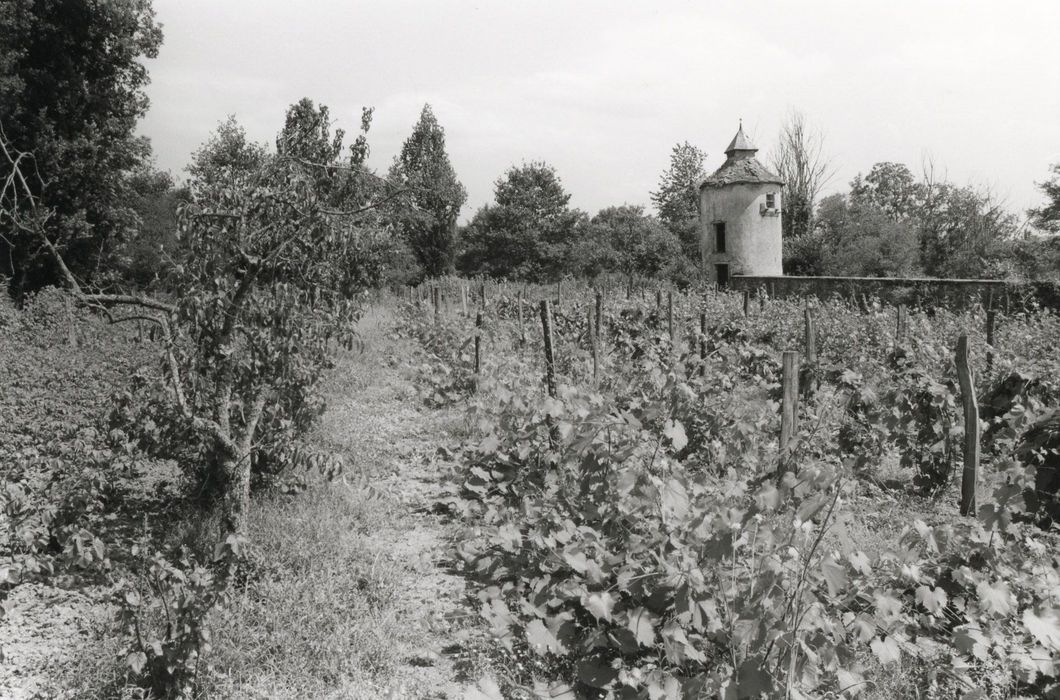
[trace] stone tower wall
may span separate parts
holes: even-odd
[[[700,193],[700,219],[701,251],[708,279],[717,281],[715,264],[728,263],[730,275],[776,276],[782,275],[782,226],[779,212],[782,205],[782,187],[777,184],[751,184],[736,183],[718,187],[703,187]],[[726,225],[726,253],[715,253],[715,222],[724,221]],[[767,193],[775,193],[775,213],[763,215],[760,209],[765,206]]]

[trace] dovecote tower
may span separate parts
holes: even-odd
[[[738,132],[725,151],[726,160],[719,169],[700,184],[700,229],[702,257],[708,278],[725,287],[732,275],[782,276],[782,236],[781,213],[783,180],[771,172],[754,157],[757,150],[744,133],[741,122]]]

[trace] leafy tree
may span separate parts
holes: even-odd
[[[646,215],[641,206],[622,205],[605,208],[591,219],[585,245],[595,252],[595,258],[587,258],[593,261],[598,271],[617,271],[625,275],[630,282],[636,277],[650,277],[659,275],[682,256],[681,243],[674,234],[656,218]]]
[[[457,242],[457,216],[467,197],[466,191],[457,178],[446,151],[444,130],[439,124],[429,105],[425,105],[418,121],[390,170],[389,178],[393,184],[407,189],[407,195],[397,202],[395,216],[399,227],[426,275],[435,276],[454,273]]]
[[[475,215],[464,233],[464,251],[461,257],[461,269],[466,273],[515,278],[534,281],[559,279],[569,268],[568,252],[575,244],[585,222],[585,214],[569,207],[570,195],[565,191],[555,169],[544,163],[534,162],[509,169],[495,184],[495,204],[482,207]]]
[[[817,198],[821,189],[831,177],[832,170],[828,162],[823,156],[823,136],[818,132],[811,131],[801,113],[792,112],[781,131],[773,161],[776,171],[785,183],[782,216],[784,237],[788,240],[804,235],[813,230],[813,216]]]
[[[671,152],[670,167],[661,174],[657,191],[651,193],[651,199],[656,208],[660,221],[679,238],[685,254],[691,259],[698,262],[700,258],[699,223],[699,185],[706,176],[705,166],[706,152],[686,141],[675,145]]]
[[[30,159],[0,138],[0,218],[31,234],[50,255],[77,303],[103,309],[113,321],[148,319],[157,323],[163,337],[162,356],[166,384],[145,386],[125,406],[130,431],[143,445],[180,459],[197,486],[223,542],[229,534],[246,535],[252,468],[270,464],[300,464],[333,471],[335,460],[309,452],[298,440],[323,408],[317,388],[328,359],[328,342],[333,338],[349,341],[359,310],[355,294],[379,279],[378,238],[372,213],[384,202],[361,192],[350,192],[349,201],[366,203],[334,210],[322,193],[341,191],[331,182],[321,187],[321,168],[288,154],[266,155],[257,171],[192,186],[194,200],[182,210],[180,226],[185,252],[170,280],[176,301],[98,291],[78,281],[45,226],[52,216],[47,200],[34,195],[20,166]],[[353,156],[348,163],[328,163],[326,170],[348,187],[355,182],[346,175],[364,165]]]
[[[163,36],[155,20],[150,0],[99,2],[92,0],[0,0],[0,126],[10,147],[33,158],[22,163],[30,195],[49,201],[48,234],[69,260],[71,272],[81,279],[96,278],[109,267],[113,255],[137,221],[129,203],[129,175],[149,156],[149,142],[134,134],[135,125],[149,105],[143,89],[149,79],[142,59],[155,57]],[[33,234],[12,225],[15,220],[24,220],[29,201],[22,199],[18,216],[3,222],[0,253],[13,279],[12,290],[16,295],[59,280],[58,271]]]
[[[858,174],[851,183],[850,202],[853,206],[864,209],[877,208],[897,222],[915,216],[923,198],[924,192],[923,186],[917,182],[911,171],[904,164],[889,162],[882,162],[874,165],[866,176]]]
[[[176,187],[172,176],[168,172],[155,170],[151,165],[144,164],[130,175],[129,181],[131,193],[130,204],[136,216],[135,232],[125,244],[122,253],[125,278],[135,286],[145,289],[160,282],[172,269],[172,261],[181,256],[181,244],[177,232],[179,206],[190,199],[190,191],[186,186]]]
[[[929,182],[923,186],[923,198],[918,214],[921,265],[929,275],[940,277],[973,278],[1002,278],[1011,276],[1012,270],[1006,265],[1010,252],[1010,245],[1018,230],[1018,223],[1014,215],[988,192],[946,183]]]
[[[821,269],[828,275],[882,277],[910,276],[917,270],[918,248],[915,228],[906,222],[896,221],[883,209],[869,205],[851,203],[844,195],[836,194],[823,199],[817,214],[818,224],[817,236],[822,240],[823,254]]]
[[[1052,232],[1060,232],[1060,162],[1051,166],[1050,170],[1052,174],[1051,180],[1037,184],[1047,199],[1046,203],[1040,207],[1029,211],[1028,213],[1034,226]]]
[[[192,155],[190,164],[187,168],[192,188],[200,192],[234,182],[243,182],[261,170],[267,158],[267,147],[263,144],[257,144],[248,140],[245,130],[239,123],[234,115],[229,115]]]

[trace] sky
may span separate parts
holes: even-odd
[[[461,219],[492,200],[494,182],[512,165],[543,160],[555,168],[576,206],[591,213],[611,204],[641,204],[647,207],[675,144],[687,140],[708,152],[708,171],[717,167],[741,119],[766,163],[783,123],[795,109],[820,133],[835,174],[825,191],[844,191],[853,177],[880,161],[898,161],[919,172],[928,160],[954,183],[988,188],[1018,213],[1043,201],[1035,184],[1048,178],[1050,164],[1060,162],[1060,1],[932,0],[869,2],[842,0],[669,1],[439,0],[154,0],[165,37],[158,59],[149,60],[151,106],[139,129],[152,140],[158,166],[181,178],[191,154],[228,114],[234,114],[254,140],[273,143],[288,106],[305,96],[325,105],[352,142],[363,106],[374,107],[369,165],[386,171],[427,102],[445,129],[449,156],[469,195]]]

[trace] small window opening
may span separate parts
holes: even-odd
[[[726,253],[726,231],[724,222],[719,222],[714,224],[715,240],[715,252],[720,253]]]
[[[766,207],[770,209],[776,208],[775,201],[775,193],[766,193]]]

